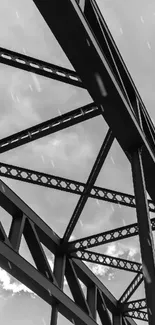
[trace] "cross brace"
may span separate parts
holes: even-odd
[[[92,103],[79,108],[72,111],[56,117],[24,130],[7,137],[0,140],[0,153],[2,153],[30,142],[41,138],[48,135],[64,129],[68,127],[89,119],[99,115],[100,111],[97,106],[93,103]]]
[[[140,263],[134,262],[127,260],[119,258],[112,257],[108,255],[101,254],[94,252],[86,250],[82,251],[78,250],[76,253],[72,253],[71,256],[73,256],[75,258],[86,261],[107,266],[111,266],[111,267],[133,272],[140,273],[142,272],[141,265]]]
[[[19,53],[0,47],[0,63],[1,63],[33,73],[52,79],[53,79],[82,88],[84,88],[84,86],[79,76],[75,72],[65,68],[49,63],[43,61],[23,54]]]

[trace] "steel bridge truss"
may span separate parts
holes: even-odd
[[[99,317],[102,325],[135,325],[134,319],[140,319],[146,321],[151,325],[155,325],[155,264],[154,245],[152,233],[155,229],[155,218],[150,219],[149,212],[155,212],[155,193],[154,186],[155,160],[154,148],[155,142],[155,131],[154,126],[116,46],[105,22],[94,0],[33,0],[47,24],[55,36],[74,67],[76,72],[2,48],[0,48],[0,62],[16,68],[21,69],[82,88],[87,89],[92,98],[92,103],[44,122],[0,140],[0,154],[53,133],[98,116],[105,119],[109,128],[86,184],[76,181],[0,162],[0,176],[79,195],[78,202],[62,239],[28,206],[0,179],[0,206],[11,215],[12,220],[8,235],[5,231],[2,223],[0,223],[0,266],[28,287],[51,306],[51,325],[57,325],[58,311],[72,323],[78,325],[96,325]],[[136,209],[137,219],[136,223],[69,242],[70,237],[89,198],[93,198]],[[117,140],[130,162],[135,196],[95,186],[95,182],[105,161],[114,139]],[[135,277],[118,301],[92,272],[83,261],[99,264],[136,273]],[[133,236],[139,236],[142,264],[130,260],[113,257],[89,249]],[[21,256],[20,251],[21,242],[24,237],[34,262],[33,266]],[[146,298],[137,300],[130,299],[140,285],[144,280]],[[54,255],[54,265],[52,269],[49,263],[45,248]],[[70,299],[64,292],[64,279],[68,284],[72,296]],[[146,191],[152,199],[147,201]]]

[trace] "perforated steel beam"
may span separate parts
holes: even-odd
[[[121,297],[120,296],[119,303],[123,303],[127,302],[137,289],[139,287],[143,280],[143,274],[137,274],[130,284],[129,285]]]
[[[0,47],[0,63],[1,63],[17,68],[43,76],[52,79],[76,86],[81,88],[85,88],[84,87],[80,78],[76,73],[76,72],[70,70],[41,60],[19,53]]]
[[[59,273],[63,272],[63,268],[57,272],[51,275],[51,270],[48,266],[47,260],[41,245],[42,242],[49,250],[59,256],[60,239],[36,214],[7,186],[0,180],[0,205],[15,218],[18,218],[24,214],[26,218],[25,226],[23,228],[23,233],[35,263],[38,270],[33,267],[16,252],[16,244],[15,247],[10,246],[5,239],[6,235],[0,234],[0,264],[3,268],[36,293],[43,299],[50,304],[54,304],[60,313],[61,313],[71,321],[74,320],[76,324],[91,324],[93,325],[97,323],[85,312],[84,312],[62,292],[62,279]],[[60,266],[59,260],[56,259],[56,264]],[[56,313],[55,311],[53,318],[56,321]],[[55,274],[59,283],[55,282]],[[20,226],[18,231],[21,231]]]
[[[104,232],[77,240],[68,243],[68,251],[72,252],[80,250],[82,250],[95,247],[112,242],[123,239],[138,235],[139,234],[139,230],[137,222],[128,226],[121,227]],[[155,218],[152,218],[151,221],[152,230],[155,230]]]
[[[126,312],[125,315],[134,318],[132,319],[137,319],[148,322],[148,314],[146,312],[142,311],[129,311],[131,312]]]
[[[7,164],[0,162],[0,175],[6,177],[14,179],[21,181],[30,183],[41,186],[52,188],[63,191],[69,192],[75,194],[81,195],[84,191],[86,184],[84,183],[62,177],[57,176],[18,166]],[[137,222],[128,226],[121,227],[113,230],[82,238],[78,240],[72,241],[68,244],[68,249],[74,249],[77,243],[82,250],[85,246],[84,242],[87,241],[90,248],[92,244],[94,242],[96,246],[105,242],[110,236],[109,240],[115,240],[123,238],[127,238],[129,236],[136,235],[138,230]],[[134,208],[136,207],[135,202],[135,197],[132,195],[104,188],[93,186],[90,193],[89,192],[89,197],[96,199],[101,200],[108,202],[117,204],[120,206],[126,206]],[[149,212],[155,212],[155,206],[152,200],[148,200],[149,208]],[[155,228],[155,220],[153,217],[151,221],[153,231]],[[100,236],[102,236],[102,241],[100,237]],[[127,237],[122,237],[126,235]]]
[[[0,141],[0,152],[4,152],[44,136],[98,115],[102,113],[109,126],[128,158],[134,149],[144,144],[142,155],[147,189],[150,196],[155,202],[154,181],[152,176],[155,171],[154,147],[155,131],[146,112],[142,115],[143,129],[135,115],[134,104],[137,99],[137,94],[133,89],[127,76],[124,66],[120,64],[119,56],[106,30],[97,8],[93,0],[85,2],[80,0],[81,10],[75,0],[46,0],[46,3],[41,0],[34,0],[45,19],[76,69],[80,77],[74,72],[37,60],[20,55],[11,51],[6,53],[0,49],[0,62],[19,68],[82,87],[84,83],[95,103],[95,107],[89,106],[61,116],[16,134]],[[52,325],[56,325],[58,311],[77,325],[95,325],[96,305],[102,322],[111,323],[107,310],[107,306],[117,317],[119,310],[119,304],[103,285],[82,262],[76,261],[73,257],[75,253],[71,256],[71,262],[67,262],[67,267],[65,261],[58,258],[63,255],[60,238],[20,199],[0,180],[0,205],[13,216],[9,237],[7,237],[0,223],[0,262],[2,267],[33,290],[50,305],[54,305],[51,321]],[[128,202],[124,199],[126,195],[120,195],[108,190],[101,189],[92,186],[95,178],[89,183],[81,185],[78,181],[73,183],[39,173],[18,169],[16,175],[12,174],[12,167],[6,166],[9,177],[20,179],[26,177],[27,181],[41,185],[45,184],[61,189],[65,186],[67,190],[81,195],[83,202],[78,205],[79,212],[69,230],[71,234],[85,203],[85,198],[92,197],[116,203],[120,200],[121,204],[135,206],[135,199],[131,196]],[[141,264],[105,256],[105,262],[110,266],[122,268],[137,272],[141,272]],[[38,271],[18,255],[22,235],[24,235]],[[151,282],[153,273],[145,252],[146,262],[142,257],[145,282],[149,279],[146,290],[148,294],[147,299],[150,305],[151,300],[149,287],[150,273],[151,269]],[[90,304],[90,294],[87,302],[80,288],[78,278],[89,286],[95,286],[93,294],[93,304]],[[104,264],[104,255],[82,250],[80,252],[85,259],[87,253],[91,262]],[[54,275],[51,270],[41,244],[43,244],[55,254],[55,260]],[[65,271],[76,304],[64,294],[62,290]],[[126,315],[146,320],[147,313],[134,310],[126,312]],[[127,299],[142,279],[138,277],[124,298]],[[133,320],[120,316],[119,325],[134,324]],[[126,230],[125,236],[130,235],[131,228],[118,231],[121,240]],[[143,209],[139,204],[138,210],[144,214],[148,208],[145,197]],[[141,237],[143,236],[142,228],[135,225],[134,234],[139,231]],[[143,199],[142,192],[136,196],[136,201]],[[110,234],[110,241],[115,237],[116,232]],[[152,244],[147,236],[147,244]],[[152,314],[152,306],[147,311]],[[92,239],[87,241],[92,245]],[[95,238],[99,244],[99,237]],[[153,256],[148,254],[148,259]]]
[[[78,259],[90,262],[107,266],[133,272],[140,273],[142,272],[141,265],[140,263],[134,262],[127,260],[119,258],[112,257],[108,255],[98,253],[86,250],[82,251],[81,252],[80,250],[75,253],[71,253],[71,256]]]
[[[132,309],[132,311],[136,310],[145,309],[147,308],[146,299],[140,299],[138,300],[130,301],[126,303],[122,304],[122,306],[121,311],[124,312],[131,311]]]
[[[48,303],[53,306],[53,312],[51,320],[56,325],[57,311],[58,311],[72,322],[74,320],[76,324],[80,325],[83,324],[96,324],[96,322],[85,312],[62,292],[63,279],[62,279],[65,269],[65,261],[59,258],[62,253],[60,250],[60,239],[25,203],[6,185],[0,180],[0,204],[7,212],[13,216],[13,219],[19,218],[19,223],[17,229],[19,232],[19,237],[16,243],[15,240],[15,225],[12,225],[10,234],[8,239],[1,226],[0,235],[0,264],[4,269],[23,283]],[[73,257],[72,264],[78,278],[87,286],[95,285],[102,293],[107,307],[113,312],[117,310],[117,301],[104,286],[86,266],[82,262],[76,261]],[[33,258],[36,265],[37,269],[32,266],[24,259],[18,253],[19,244],[22,234],[24,235]],[[57,256],[56,257],[54,269],[54,273],[52,276],[47,262],[46,257],[42,248],[41,243]],[[26,220],[24,224],[21,218],[24,214]],[[9,243],[9,238],[11,238],[13,242]],[[68,277],[68,281],[70,281],[70,277]]]
[[[0,153],[2,153],[30,142],[39,139],[48,135],[64,129],[71,126],[76,125],[76,124],[94,117],[100,115],[100,111],[97,106],[93,103],[89,104],[82,107],[66,113],[60,116],[58,116],[49,120],[19,132],[7,137],[0,140]]]

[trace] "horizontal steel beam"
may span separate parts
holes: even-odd
[[[19,53],[0,47],[0,63],[1,63],[17,68],[33,73],[52,79],[76,86],[81,88],[85,88],[80,78],[75,71],[72,71],[68,69],[37,59],[23,54]]]
[[[130,301],[121,305],[121,311],[124,313],[129,311],[133,311],[147,308],[146,299],[140,299],[138,300]]]
[[[138,225],[139,224],[135,223],[133,224],[132,224],[114,229],[94,235],[76,240],[72,241],[68,243],[68,251],[71,252],[81,250],[85,250],[83,249],[95,247],[105,244],[119,240],[135,236],[139,234],[139,230]],[[151,219],[152,230],[155,230],[155,217]],[[150,205],[152,204],[151,202]]]
[[[66,265],[65,276],[69,287],[74,300],[89,316],[93,317],[88,304],[85,297],[84,293],[82,289],[76,273],[73,263],[71,259],[67,258],[66,261]]]
[[[84,183],[53,175],[13,165],[7,164],[0,162],[0,175],[6,177],[30,183],[37,185],[51,188],[80,195],[82,194],[85,188],[86,184]],[[120,206],[126,206],[134,208],[136,207],[135,203],[135,199],[133,195],[127,194],[121,192],[115,191],[108,189],[94,186],[89,194],[89,197],[96,199],[113,203],[117,204]],[[92,242],[95,238],[95,246],[97,246],[99,241],[98,242],[98,237],[103,236],[103,242],[104,240],[104,233],[107,237],[105,240],[108,240],[109,234],[110,232],[112,235],[112,231],[108,232],[104,232],[99,234],[80,239],[69,243],[69,247],[79,242],[81,246],[80,249],[82,249],[84,244],[83,245],[83,241],[88,240],[88,245],[92,245]],[[127,229],[126,237],[132,233],[137,234],[136,229],[137,223],[129,225],[129,230],[127,226],[118,228],[113,231],[119,232],[119,239],[121,239],[123,235],[123,230]],[[155,206],[152,200],[148,200],[149,208],[150,212],[155,212]],[[118,239],[117,234],[110,236],[109,240],[113,240]],[[130,226],[135,228],[134,230],[130,231]],[[154,227],[154,223],[152,221],[152,226]]]
[[[148,323],[148,313],[143,311],[131,311],[127,312],[123,315],[130,317],[132,317],[134,319],[138,319],[143,321],[147,321]]]
[[[78,250],[77,252],[73,253],[71,253],[71,256],[75,258],[93,263],[108,266],[115,268],[124,270],[132,272],[141,273],[142,271],[141,267],[142,267],[140,263],[134,262],[127,260],[119,258],[116,258],[108,255],[100,254],[95,252],[84,250],[86,251],[82,251]]]
[[[62,115],[51,119],[19,132],[9,136],[0,140],[0,153],[2,153],[12,149],[33,141],[39,139],[48,135],[64,129],[97,116],[101,114],[100,111],[97,106],[93,103],[91,103],[80,108],[73,110]]]

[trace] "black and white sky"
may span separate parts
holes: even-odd
[[[87,91],[30,73],[0,64],[0,138],[4,137],[76,108],[92,102],[92,100]],[[153,121],[155,120],[155,66],[154,62],[155,52],[155,0],[96,0],[118,47]],[[107,125],[100,117],[96,118],[10,151],[1,155],[1,161],[7,163],[21,166],[85,182],[90,172],[108,129]],[[0,46],[71,69],[74,69],[39,13],[32,0],[0,0]],[[28,289],[7,274],[4,270],[0,269],[0,323],[6,325],[44,325],[49,324],[50,314],[50,307]],[[48,223],[59,236],[63,236],[65,230],[79,197],[70,194],[8,179],[2,179],[44,220]],[[89,199],[71,238],[74,239],[129,224],[136,221],[136,215],[133,209],[114,205],[96,200]],[[130,193],[133,193],[130,165],[118,144],[115,140],[95,185]],[[92,270],[118,299],[134,276],[134,274],[115,270],[105,266],[89,265]],[[118,257],[127,258],[140,262],[139,245],[138,237],[97,248],[100,252]],[[10,217],[1,208],[0,217],[7,233],[10,223]],[[23,240],[21,254],[31,262],[30,255]],[[134,297],[144,297],[144,289],[142,285]],[[63,325],[69,324],[67,320],[60,316],[58,324]],[[53,257],[47,253],[50,264],[53,265]],[[70,295],[67,284],[65,284],[65,292]],[[138,325],[144,323],[137,321]]]

